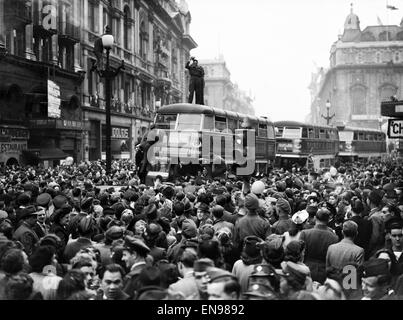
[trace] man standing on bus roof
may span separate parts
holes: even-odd
[[[204,68],[198,65],[198,60],[192,56],[186,64],[185,68],[189,70],[190,78],[188,103],[193,103],[194,92],[196,96],[196,104],[204,105],[204,84],[205,86],[204,77]]]

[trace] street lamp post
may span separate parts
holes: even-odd
[[[109,174],[111,171],[112,154],[111,153],[111,132],[112,134],[111,125],[111,80],[118,75],[121,69],[124,69],[124,59],[118,69],[114,70],[110,67],[110,51],[113,47],[114,43],[114,38],[110,30],[109,26],[105,26],[105,32],[101,38],[101,42],[97,42],[101,50],[100,55],[102,60],[103,49],[106,49],[106,63],[103,69],[103,64],[98,61],[96,68],[98,73],[100,77],[105,78],[105,98],[106,102],[105,109],[106,114],[105,133],[106,168],[106,172]]]
[[[330,116],[329,114],[331,105],[329,100],[327,100],[326,104],[327,114],[326,116],[322,115],[321,116],[327,121],[327,125],[331,124],[330,123],[330,121],[334,116],[335,118],[335,116],[334,112],[333,115]]]

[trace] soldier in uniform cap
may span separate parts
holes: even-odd
[[[210,280],[207,286],[208,300],[239,300],[241,289],[241,287],[236,277],[229,272],[219,268],[213,267],[206,270]]]
[[[390,291],[391,277],[392,279],[389,269],[387,259],[374,258],[365,262],[363,266],[362,282],[362,286],[363,296],[362,300],[394,300],[398,298],[391,289]]]
[[[256,284],[253,284],[248,287],[248,291],[243,294],[245,300],[277,300],[277,299],[276,295],[272,292],[271,288],[263,284],[259,284],[255,283]]]
[[[266,264],[260,264],[258,265],[254,265],[254,269],[249,277],[249,284],[248,282],[249,289],[254,284],[260,284],[265,286],[271,289],[273,295],[279,296],[280,278],[273,266]]]
[[[129,272],[125,278],[124,285],[124,292],[132,298],[136,297],[138,292],[141,288],[140,287],[139,279],[138,278],[141,272],[147,265],[146,260],[147,256],[151,249],[141,240],[137,238],[130,236],[126,236],[124,246],[123,252],[122,261],[124,261]]]
[[[282,270],[277,272],[281,276],[280,285],[280,292],[283,298],[284,299],[295,300],[298,295],[300,291],[307,289],[307,280],[309,280],[310,270],[306,265],[301,264],[290,261],[285,261],[281,263]]]

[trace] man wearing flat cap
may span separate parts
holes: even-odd
[[[242,241],[241,240],[248,236],[255,236],[264,239],[271,234],[270,225],[268,222],[258,215],[256,210],[259,208],[259,200],[256,195],[252,194],[248,194],[245,198],[245,206],[247,210],[247,214],[243,217],[238,220],[235,225],[234,238],[234,244],[241,250]]]
[[[328,226],[328,224],[330,217],[330,211],[325,208],[320,208],[316,214],[316,220],[314,228],[310,229],[302,230],[299,239],[305,241],[306,247],[304,263],[310,268],[312,276],[312,280],[322,283],[326,280],[326,255],[329,246],[340,241],[338,237]]]
[[[126,275],[124,283],[124,292],[132,298],[136,296],[139,289],[141,289],[139,284],[138,278],[141,272],[146,266],[146,258],[149,252],[150,252],[150,248],[141,240],[137,238],[130,236],[126,236],[124,240],[125,240],[123,251],[122,261],[124,261],[126,265],[126,268],[131,271]]]
[[[37,211],[36,207],[31,205],[24,208],[21,212],[20,219],[24,222],[18,227],[13,236],[13,239],[22,243],[24,247],[24,250],[29,257],[35,249],[39,239],[33,229],[37,221]]]

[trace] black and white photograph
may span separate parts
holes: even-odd
[[[288,312],[279,301],[311,300],[403,300],[403,1],[395,0],[27,0],[0,0],[0,300],[32,301],[47,310],[40,300],[65,301],[111,300],[130,301],[131,306],[142,305],[148,319],[215,318],[252,319],[268,311],[250,300],[272,300],[263,305]]]

